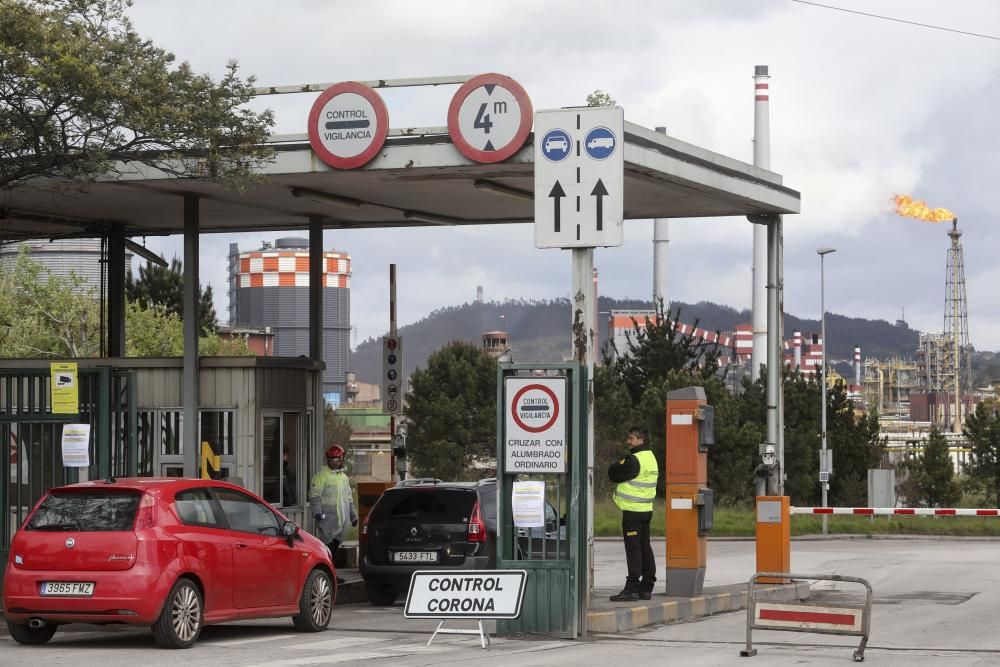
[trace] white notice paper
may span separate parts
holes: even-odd
[[[65,424],[62,433],[62,449],[63,465],[67,467],[84,468],[89,467],[89,448],[90,424]]]
[[[527,528],[544,527],[545,523],[544,511],[545,485],[544,481],[515,481],[512,486],[512,508],[513,522],[516,527]]]

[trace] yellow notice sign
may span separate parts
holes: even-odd
[[[51,381],[51,402],[53,414],[79,414],[78,367],[77,363],[66,362],[50,363]]]

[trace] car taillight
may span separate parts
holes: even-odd
[[[361,526],[359,533],[359,542],[367,542],[368,532],[368,523],[370,514],[366,514]]]
[[[486,527],[481,514],[479,501],[477,501],[473,509],[472,515],[469,522],[467,532],[467,539],[471,542],[486,542]]]
[[[155,506],[154,498],[151,494],[147,493],[142,497],[134,525],[134,530],[137,531],[155,526],[156,525]]]

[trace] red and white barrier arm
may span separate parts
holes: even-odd
[[[870,516],[874,515],[919,516],[969,516],[996,517],[1000,516],[1000,509],[939,508],[856,508],[834,507],[790,507],[791,514],[834,515],[865,515]]]

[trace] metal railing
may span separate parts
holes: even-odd
[[[835,635],[858,636],[862,638],[859,647],[853,654],[854,662],[864,661],[864,651],[868,641],[870,632],[873,590],[869,582],[861,578],[839,575],[778,573],[772,572],[758,572],[748,581],[747,602],[746,646],[739,654],[744,657],[753,657],[758,653],[752,646],[752,633],[753,629],[776,631],[803,632]],[[867,589],[863,607],[851,606],[820,606],[808,604],[781,604],[756,601],[754,594],[754,584],[761,578],[786,579],[821,580],[861,584]]]

